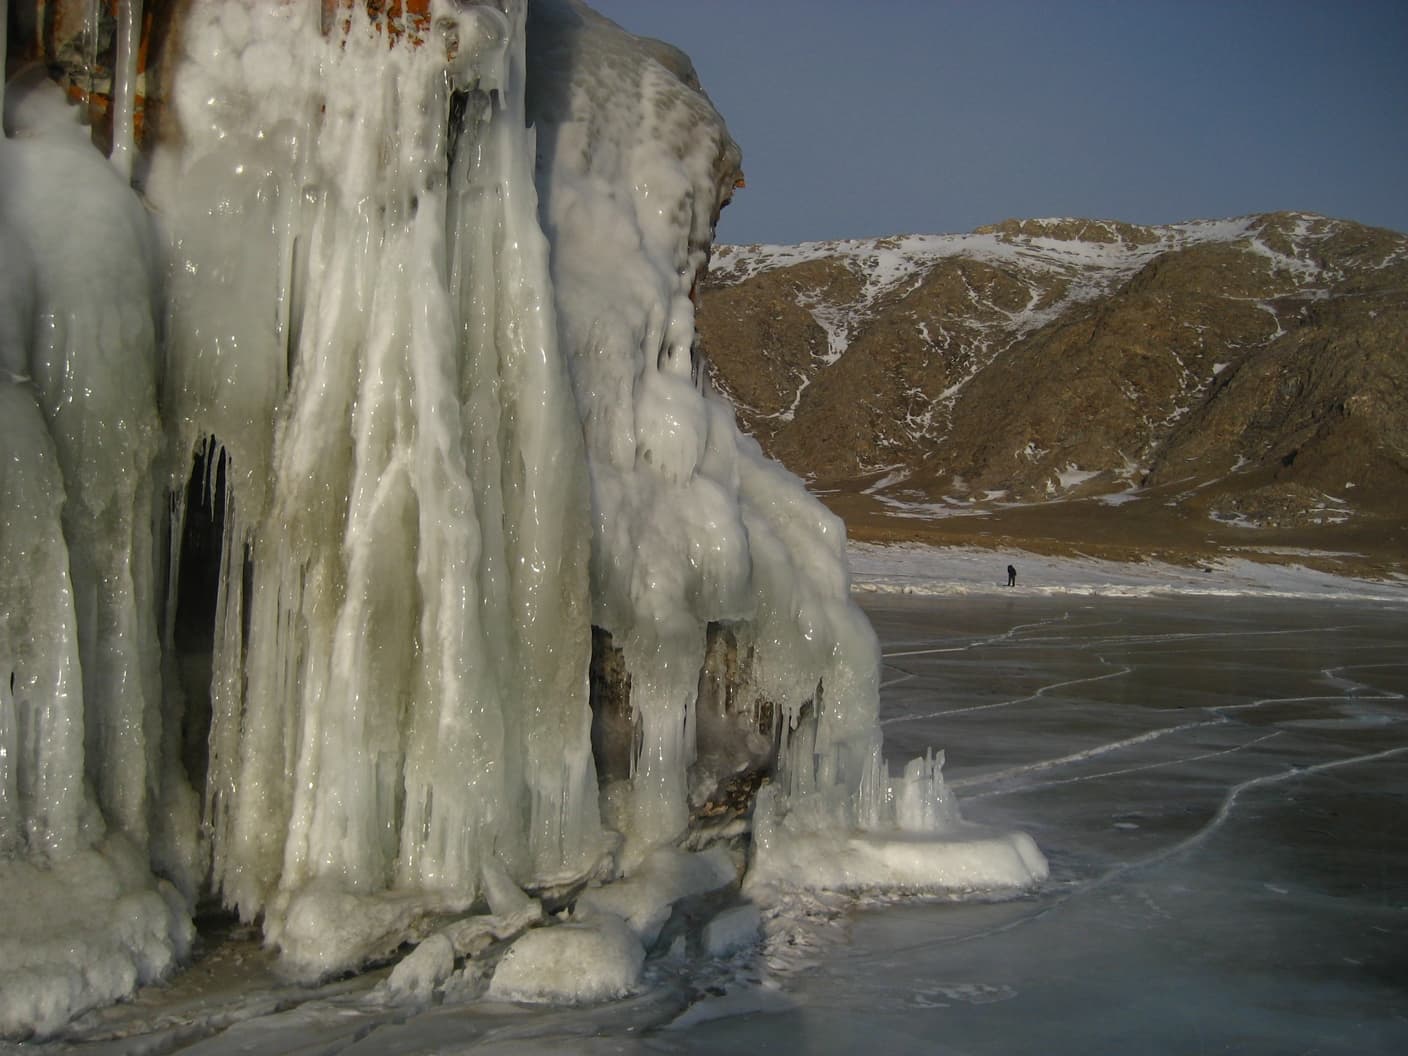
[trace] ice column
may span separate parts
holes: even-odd
[[[83,799],[82,683],[72,596],[60,516],[64,493],[56,455],[41,413],[29,389],[12,375],[0,380],[0,437],[3,441],[0,469],[0,650],[0,842],[0,858],[33,849],[62,858],[79,847],[79,822]]]
[[[849,599],[842,526],[792,476],[764,459],[754,443],[739,434],[727,404],[710,393],[694,345],[693,285],[705,266],[718,210],[738,175],[739,152],[682,54],[662,43],[634,37],[573,0],[544,0],[531,6],[530,116],[539,130],[538,178],[544,227],[550,239],[556,300],[591,466],[594,527],[592,561],[594,619],[624,652],[639,746],[615,821],[643,848],[678,836],[689,818],[687,772],[695,759],[696,701],[709,623],[727,624],[739,644],[741,696],[780,709],[788,727],[781,764],[803,795],[816,785],[856,790],[875,740],[877,648],[868,624]]]
[[[264,911],[270,934],[287,949],[319,941],[295,932],[300,908],[329,890],[369,897],[388,890],[433,893],[448,904],[468,905],[495,857],[522,883],[555,883],[590,871],[603,849],[588,731],[587,477],[569,381],[559,353],[531,170],[533,134],[523,120],[523,6],[432,4],[430,21],[371,21],[360,4],[339,12],[325,37],[317,8],[202,3],[191,9],[177,81],[184,150],[164,158],[151,191],[169,215],[172,246],[170,397],[187,451],[213,433],[230,459],[207,798],[217,882],[245,917]]]
[[[55,87],[46,81],[10,98],[8,125],[16,137],[4,141],[5,220],[16,250],[7,250],[6,271],[28,272],[32,298],[13,333],[6,366],[40,408],[63,484],[61,518],[82,673],[86,771],[105,815],[141,845],[146,844],[159,778],[160,703],[159,654],[154,602],[151,468],[161,440],[155,400],[154,246],[143,206],[89,144]],[[34,473],[42,444],[32,437],[6,452],[14,464],[27,457]],[[59,604],[52,594],[16,593],[6,599],[33,597],[42,605]],[[11,427],[25,430],[33,415],[17,413]],[[35,649],[49,664],[57,654]],[[52,497],[34,512],[56,508]]]
[[[52,1029],[80,1009],[119,998],[162,974],[187,949],[196,829],[190,793],[164,745],[155,598],[152,467],[161,441],[156,402],[155,256],[147,212],[125,182],[91,145],[56,85],[32,77],[6,88],[5,137],[0,140],[0,891],[0,1034]],[[156,861],[184,892],[153,879],[150,863]]]

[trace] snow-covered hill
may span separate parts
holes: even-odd
[[[1408,237],[1310,214],[1277,213],[1156,227],[1072,219],[1009,221],[962,235],[918,235],[785,246],[718,246],[699,310],[702,350],[744,425],[770,451],[820,489],[868,494],[875,506],[909,518],[986,512],[1017,504],[1098,497],[1097,510],[1150,499],[1182,516],[1226,526],[1304,528],[1387,516],[1401,522],[1408,462]]]

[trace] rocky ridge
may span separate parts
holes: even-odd
[[[700,343],[715,385],[732,400],[742,426],[829,501],[859,537],[961,539],[1051,549],[1079,548],[1200,558],[1226,549],[1273,555],[1309,549],[1371,571],[1400,568],[1408,553],[1408,236],[1305,213],[1275,213],[1157,227],[1073,219],[1009,221],[962,235],[900,237],[784,246],[717,246],[698,312]]]

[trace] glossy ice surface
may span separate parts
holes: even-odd
[[[861,1041],[882,1052],[1397,1052],[1408,1046],[1408,878],[1408,788],[1407,613],[1401,608],[1305,600],[1022,599],[884,602],[868,606],[887,655],[881,703],[888,752],[921,742],[948,744],[948,777],[970,818],[998,822],[1019,817],[1052,861],[1047,888],[1025,902],[894,906],[854,917],[848,944],[792,984],[802,1050],[842,1053]]]

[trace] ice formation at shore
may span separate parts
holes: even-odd
[[[707,391],[694,346],[692,290],[738,167],[737,149],[679,53],[630,36],[572,0],[430,4],[426,19],[373,20],[362,5],[191,2],[167,58],[175,131],[135,160],[130,128],[133,65],[114,76],[114,151],[105,160],[53,85],[30,77],[7,87],[0,157],[0,592],[0,981],[0,1033],[45,1032],[166,972],[188,952],[195,901],[207,890],[262,928],[295,976],[344,971],[427,933],[424,922],[483,911],[485,924],[436,941],[453,957],[542,916],[521,892],[556,893],[649,870],[689,829],[691,814],[745,764],[772,773],[756,872],[779,881],[810,840],[863,829],[875,846],[956,828],[937,767],[922,760],[892,781],[878,750],[876,640],[849,595],[842,526],[736,429],[728,405]],[[629,702],[625,773],[609,773],[592,751],[593,638],[598,653],[618,650]],[[945,873],[861,856],[828,885],[946,886]],[[638,971],[643,937],[597,905],[570,936],[624,950],[623,972]],[[988,886],[1019,886],[1043,875],[1044,862],[1024,844]],[[215,587],[209,627],[191,615],[190,582],[208,574]],[[538,954],[521,953],[502,993],[526,996]],[[199,519],[218,530],[217,556],[202,557]],[[736,742],[747,750],[715,760],[703,746]]]

